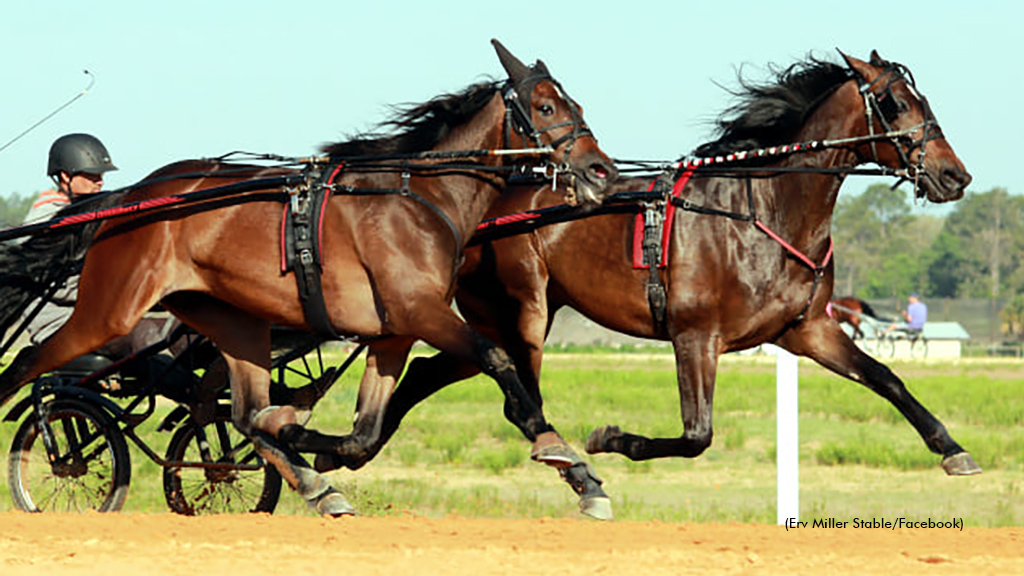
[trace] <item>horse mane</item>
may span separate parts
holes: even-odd
[[[737,74],[740,87],[729,92],[740,100],[725,110],[714,122],[716,126],[716,139],[700,146],[693,152],[696,157],[707,157],[789,143],[795,134],[804,124],[808,116],[828,95],[853,76],[846,67],[809,56],[806,60],[795,63],[784,69],[769,66],[769,71],[775,77],[766,83],[755,83],[744,78],[741,69]]]
[[[472,85],[456,93],[443,94],[421,104],[406,104],[393,108],[393,118],[378,125],[378,129],[391,128],[388,132],[361,133],[349,140],[322,145],[321,151],[332,157],[361,156],[411,153],[429,150],[436,146],[455,127],[465,123],[487,105],[499,88],[498,82],[484,82]]]
[[[94,235],[101,222],[95,221],[84,225],[72,226],[57,232],[38,233],[21,241],[16,240],[0,243],[0,334],[6,333],[20,318],[30,302],[41,296],[49,287],[71,275],[78,273]],[[104,194],[98,194],[81,201],[75,202],[59,211],[55,218],[111,207],[120,201],[125,192],[118,191]]]

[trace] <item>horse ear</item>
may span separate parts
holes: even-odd
[[[870,82],[877,74],[868,63],[846,54],[840,50],[837,50],[843,58],[847,65],[866,82]]]
[[[508,74],[511,80],[516,83],[528,77],[531,73],[530,69],[517,58],[496,39],[492,39],[491,42],[495,49],[502,65]]]
[[[547,76],[551,76],[551,75],[546,65],[542,60],[538,59],[533,67],[535,71],[539,73]]]
[[[889,62],[884,59],[878,54],[877,50],[872,50],[869,62],[873,65],[879,67],[885,67],[889,65]]]

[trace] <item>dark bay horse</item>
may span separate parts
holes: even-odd
[[[827,312],[837,323],[841,324],[845,323],[851,326],[854,331],[852,339],[864,338],[865,334],[860,327],[864,316],[880,321],[885,321],[873,309],[868,303],[855,297],[850,296],[848,297],[835,297],[830,300],[830,304],[827,308]]]
[[[0,377],[0,399],[7,399],[18,387],[128,331],[158,302],[184,322],[211,339],[224,355],[229,371],[235,426],[253,437],[261,453],[314,508],[324,515],[351,513],[351,507],[296,451],[327,451],[360,462],[366,445],[377,441],[384,408],[404,367],[410,347],[418,339],[474,365],[494,378],[506,395],[505,413],[534,444],[534,459],[555,465],[575,457],[524,389],[506,352],[465,324],[450,307],[465,241],[506,186],[513,160],[495,153],[455,167],[435,161],[381,166],[332,163],[334,194],[324,212],[322,289],[331,326],[338,334],[358,337],[370,344],[351,436],[325,436],[298,426],[292,406],[271,406],[269,396],[270,324],[311,330],[301,308],[295,277],[281,273],[282,190],[249,191],[248,202],[221,203],[149,217],[123,217],[102,224],[85,256],[76,309],[68,322],[38,349],[26,349]],[[558,186],[584,203],[598,203],[617,170],[600,148],[583,120],[580,108],[551,76],[542,61],[527,67],[495,41],[496,49],[509,81],[482,83],[404,110],[391,124],[395,131],[325,147],[332,157],[398,156],[424,151],[490,150],[549,147],[548,160],[567,181]],[[163,168],[122,198],[127,203],[292,172],[211,161],[187,161]],[[355,195],[356,190],[394,190],[402,193]]]
[[[831,256],[831,218],[841,183],[852,168],[869,162],[904,170],[917,182],[915,193],[937,203],[960,199],[971,178],[941,133],[926,100],[916,90],[907,70],[872,53],[870,63],[846,56],[847,67],[815,60],[796,64],[765,85],[743,84],[740,101],[720,121],[721,137],[697,150],[697,156],[707,157],[794,142],[823,141],[828,144],[781,158],[749,160],[739,165],[755,172],[736,173],[695,170],[681,194],[688,202],[737,215],[757,216],[745,219],[677,208],[670,230],[667,267],[659,274],[667,289],[667,311],[664,325],[654,319],[645,287],[649,272],[632,266],[635,213],[601,215],[537,229],[531,233],[491,241],[468,252],[456,299],[465,319],[506,348],[536,403],[542,403],[539,385],[544,342],[557,309],[571,306],[597,323],[634,336],[671,341],[675,351],[683,430],[679,438],[649,438],[608,425],[595,429],[585,443],[588,453],[615,452],[636,460],[674,456],[697,457],[712,443],[712,404],[719,355],[772,342],[871,389],[897,407],[919,433],[929,449],[943,457],[942,465],[949,474],[975,474],[981,469],[930,412],[915,399],[896,375],[860,350],[825,312],[834,285]],[[380,441],[386,440],[412,406],[442,387],[478,372],[475,366],[444,352],[431,358],[414,360],[389,404]],[[559,196],[544,186],[526,194],[507,194],[491,207],[490,216],[518,213],[560,203]],[[574,485],[586,513],[597,490],[591,472],[580,472]],[[610,192],[645,190],[650,179],[619,179]],[[794,249],[788,251],[769,231]]]

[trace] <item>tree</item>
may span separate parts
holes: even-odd
[[[1018,338],[1024,339],[1024,293],[1020,293],[1009,300],[999,315],[1006,326],[1006,331],[1010,336],[1018,335]]]
[[[947,218],[938,244],[948,249],[955,246],[955,256],[947,262],[939,258],[929,270],[931,284],[947,286],[951,279],[956,279],[955,296],[997,298],[1003,293],[1019,291],[1008,284],[1008,278],[1017,281],[1024,280],[1017,272],[1021,263],[1021,248],[1024,244],[1024,198],[1009,195],[1005,188],[995,188],[985,193],[970,193],[958,203],[955,210]]]
[[[931,217],[923,218],[911,215],[906,192],[900,188],[893,189],[884,183],[869,186],[861,195],[839,198],[833,218],[833,229],[837,255],[836,264],[837,291],[867,297],[882,297],[901,296],[915,290],[925,291],[927,284],[929,247],[941,228],[941,221]]]
[[[0,227],[5,228],[18,225],[22,223],[37,194],[22,196],[17,192],[5,198],[0,195]]]

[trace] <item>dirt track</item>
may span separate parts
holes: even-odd
[[[279,574],[599,574],[811,574],[824,573],[889,574],[1024,574],[1024,528],[944,530],[936,529],[806,529],[786,532],[782,527],[734,524],[718,525],[540,520],[434,519],[410,517],[348,518],[336,521],[290,516],[227,516],[202,518],[141,514],[30,515],[4,512],[0,517],[0,574],[7,576],[66,574],[116,576],[222,574],[232,575]]]

